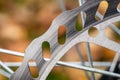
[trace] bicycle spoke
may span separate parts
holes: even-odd
[[[86,45],[87,50],[88,60],[90,63],[90,67],[94,68],[93,64],[92,59],[90,48],[89,42],[87,42]],[[84,28],[85,20],[84,13],[82,11],[81,13],[82,23],[82,24]],[[95,76],[93,71],[91,74],[92,76],[92,80],[95,80]],[[84,2],[84,0],[79,0],[80,7]]]
[[[86,44],[87,51],[88,59],[88,60],[90,63],[90,67],[93,68],[94,68],[92,58],[91,54],[90,45],[88,41]],[[93,71],[91,74],[92,74],[92,80],[95,80],[95,76]]]
[[[118,54],[120,53],[116,53],[115,57],[114,57],[113,61],[109,70],[110,72],[114,72],[116,66],[120,55]]]
[[[94,66],[110,66],[111,62],[93,62]],[[8,54],[10,53],[8,52],[11,52],[21,55],[23,55],[19,57],[24,57],[24,54],[26,53],[22,53],[14,51],[4,49],[0,52]],[[20,62],[11,62],[13,63],[9,62],[4,62],[5,65],[12,66],[12,65],[15,66],[19,66],[20,64]],[[79,65],[83,64],[82,63],[82,62],[65,62],[66,64],[69,63]],[[89,66],[89,62],[84,62],[85,65],[88,66]],[[51,59],[45,58],[43,58],[47,61],[49,61]],[[33,66],[34,66],[34,63],[31,62],[30,65]],[[4,52],[2,52],[2,51],[3,51]],[[7,51],[7,52],[6,53],[6,51]],[[16,54],[16,56],[17,56],[17,55]]]
[[[59,3],[62,10],[62,11],[66,11],[65,4],[64,6],[64,1],[62,0],[58,0]]]
[[[1,69],[0,70],[0,74],[4,75],[5,77],[10,78],[11,74]]]
[[[23,57],[24,55],[24,53],[17,52],[13,51],[0,48],[0,54],[2,52],[3,53],[13,55]]]
[[[82,55],[79,48],[78,44],[74,46],[76,47],[75,48],[79,56],[80,60],[81,61],[83,66],[85,66],[85,63]],[[89,75],[87,71],[85,71],[86,76],[88,80],[90,80],[90,79]]]
[[[12,70],[1,61],[0,60],[0,65],[5,69],[11,74],[15,73],[12,71],[14,70]]]
[[[111,71],[111,73],[107,71],[105,71],[98,69],[87,67],[79,65],[71,64],[67,64],[67,65],[63,62],[59,62],[59,64],[62,64],[64,66],[70,67],[78,69],[86,70],[87,71],[94,72],[107,75],[120,78],[120,75],[115,73],[112,73]]]

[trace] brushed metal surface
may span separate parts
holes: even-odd
[[[26,50],[25,53],[26,53],[22,64],[17,70],[11,77],[10,80],[45,80],[48,75],[59,59],[73,46],[80,42],[91,42],[102,46],[112,50],[119,53],[120,51],[120,45],[108,39],[105,35],[105,30],[108,25],[115,22],[120,21],[120,14],[117,10],[117,7],[116,7],[120,1],[120,0],[107,0],[109,4],[109,8],[107,10],[103,19],[98,21],[96,20],[95,19],[95,14],[97,10],[99,3],[103,0],[87,0],[82,6],[72,10],[66,11],[64,12],[54,19],[49,29],[46,33],[39,37],[33,40]],[[86,12],[87,16],[86,15],[85,28],[79,32],[75,29],[75,23],[78,15],[80,11]],[[46,62],[43,57],[42,52],[42,44],[44,41],[48,41],[50,43],[51,51],[51,55],[50,61]],[[65,25],[67,30],[67,35],[65,44],[61,45],[58,42],[58,29],[60,25]],[[35,60],[38,68],[39,70],[39,77],[35,79],[36,78],[32,78],[32,77],[29,70],[28,61],[32,59]],[[88,29],[93,26],[97,28],[99,32],[99,34],[95,37],[94,38],[88,35]]]

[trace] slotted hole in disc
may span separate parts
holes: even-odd
[[[88,32],[89,36],[94,37],[96,37],[97,36],[99,32],[97,28],[96,27],[93,27],[89,28]]]
[[[48,58],[50,58],[51,57],[50,46],[49,42],[45,41],[42,43],[42,49],[43,57]]]
[[[119,2],[117,9],[119,13],[120,11],[120,3]]]
[[[30,61],[29,59],[28,66],[29,64],[29,69],[30,73],[33,78],[37,78],[39,75],[39,73],[37,65],[35,60],[31,59]],[[35,66],[31,66],[32,64],[33,62]],[[32,63],[31,64],[31,62],[32,62]]]
[[[104,0],[100,2],[98,9],[95,16],[96,20],[100,20],[101,19],[97,16],[97,12],[99,12],[103,17],[101,18],[102,20],[105,14],[108,7],[108,2]]]
[[[82,30],[81,19],[79,14],[75,24],[75,27],[77,31],[81,31]]]
[[[63,44],[65,43],[66,39],[66,26],[65,25],[61,25],[58,30],[58,43],[62,45]]]

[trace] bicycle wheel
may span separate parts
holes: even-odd
[[[91,66],[92,68],[85,67],[84,65],[82,66],[75,65],[71,64],[67,64],[63,62],[58,62],[65,54],[69,49],[78,43],[83,42],[90,42],[107,48],[114,51],[119,54],[119,44],[118,44],[111,40],[107,38],[106,37],[104,33],[105,33],[106,27],[112,23],[117,22],[119,21],[120,17],[119,13],[116,6],[118,6],[119,2],[119,0],[113,1],[111,0],[107,1],[109,5],[107,10],[103,18],[104,19],[98,20],[95,19],[95,15],[97,11],[99,5],[101,1],[102,0],[92,0],[90,1],[86,1],[82,6],[72,10],[63,12],[63,13],[56,18],[54,20],[51,26],[47,32],[43,35],[40,37],[35,39],[26,50],[24,60],[22,64],[16,72],[11,76],[11,80],[31,80],[33,79],[30,73],[28,63],[30,59],[35,60],[36,63],[39,71],[39,77],[37,78],[33,78],[36,80],[45,80],[52,69],[56,64],[57,63],[66,66],[83,69],[86,70],[93,72],[92,75],[92,79],[95,80],[94,76],[94,72],[95,72],[112,76],[116,76],[116,77],[120,78],[120,75],[115,73],[104,71],[103,71],[96,69],[93,68],[93,64],[90,58]],[[77,31],[75,27],[75,23],[77,18],[77,16],[82,10],[85,14],[86,12],[86,20],[84,25],[85,27],[79,32]],[[42,49],[42,43],[46,41],[50,44],[51,56],[50,60],[48,61],[47,61],[43,58]],[[66,40],[64,44],[60,45],[58,42],[58,28],[62,26],[66,26],[63,28],[66,28]],[[92,26],[96,26],[94,28],[98,30],[98,35],[94,37],[91,37],[89,34],[89,30],[90,30]],[[87,43],[87,49],[89,53],[90,52],[89,45],[89,43]],[[91,56],[90,53],[88,54],[89,58]],[[91,6],[91,3],[95,3],[93,4]],[[113,4],[114,2],[114,5],[110,5]],[[89,15],[90,14],[92,15]],[[118,58],[118,55],[117,56]]]

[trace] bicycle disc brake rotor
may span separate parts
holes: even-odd
[[[46,33],[39,37],[33,40],[26,50],[25,53],[26,53],[22,64],[17,70],[11,77],[10,80],[33,80],[32,76],[30,74],[28,63],[28,61],[32,59],[35,60],[39,71],[39,77],[37,78],[33,78],[36,80],[45,80],[48,75],[59,59],[73,46],[80,42],[91,42],[101,46],[105,47],[114,51],[118,53],[120,52],[120,45],[105,37],[105,29],[110,23],[114,23],[115,22],[120,21],[120,14],[117,9],[117,7],[120,2],[120,0],[105,0],[107,1],[109,5],[105,14],[102,20],[97,20],[95,19],[95,15],[99,5],[102,0],[88,0],[80,7],[76,8],[72,10],[66,11],[64,12],[54,19],[49,29]],[[75,27],[75,23],[77,18],[77,16],[81,11],[86,13],[86,20],[84,25],[84,29],[79,32],[77,31]],[[42,43],[45,41],[49,42],[52,55],[50,59],[50,61],[46,62],[43,57],[42,52]],[[65,25],[66,27],[67,32],[66,33],[66,42],[62,45],[61,46],[58,42],[58,29],[61,25]],[[94,26],[98,29],[99,33],[97,36],[98,37],[90,37],[88,34],[88,29]]]

